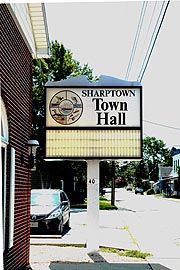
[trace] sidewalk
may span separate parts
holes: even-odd
[[[87,270],[104,270],[108,269],[129,270],[137,269],[138,270],[152,270],[148,262],[134,258],[121,257],[114,253],[110,253],[100,252],[96,254],[87,254],[86,248],[69,247],[41,246],[31,246],[31,266],[33,270],[82,270],[80,269]],[[160,268],[156,268],[159,270]]]
[[[174,260],[165,258],[158,258],[150,257],[146,260],[136,259],[138,258],[122,257],[117,254],[104,252],[101,251],[96,254],[89,254],[85,247],[86,243],[86,232],[87,228],[85,219],[85,214],[83,211],[78,220],[78,222],[76,216],[73,220],[73,215],[71,216],[73,225],[73,228],[65,233],[62,238],[54,235],[46,235],[46,239],[39,236],[31,237],[31,253],[30,262],[33,270],[102,270],[118,270],[172,270],[179,270],[180,260],[174,258]],[[123,220],[121,225],[119,223],[117,228],[112,228],[113,213],[108,212],[109,217],[108,224],[102,225],[100,227],[98,238],[99,237],[100,246],[111,247],[122,249],[139,250],[138,244],[132,237],[129,231],[124,228]],[[107,215],[103,211],[103,215]]]
[[[172,260],[170,263],[168,259],[155,259],[143,260],[134,258],[126,257],[122,257],[114,253],[100,252],[96,254],[88,254],[86,248],[70,247],[46,246],[35,245],[31,245],[31,266],[33,270],[96,270],[179,270],[179,260]],[[170,264],[172,268],[166,266]]]

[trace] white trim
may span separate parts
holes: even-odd
[[[8,246],[10,249],[13,245],[14,233],[14,212],[15,194],[15,149],[13,148],[11,148],[11,157],[10,174],[10,193],[9,210],[9,241]]]
[[[27,3],[8,3],[7,6],[15,23],[19,30],[32,56],[36,58],[40,58],[44,57],[45,58],[49,57],[49,35],[47,25],[46,15],[45,11],[44,4],[40,3],[33,4]],[[39,13],[37,17],[33,15],[35,14],[36,16],[36,9],[40,9],[41,10],[40,15]],[[38,30],[43,38],[38,36],[37,33],[36,27],[37,28],[38,26]],[[36,19],[34,22],[34,18]],[[39,21],[40,19],[41,23]],[[41,42],[40,44],[38,43]]]
[[[5,236],[4,238],[5,232],[5,219],[3,211],[3,208],[5,211],[5,204],[3,207],[2,192],[4,192],[3,187],[2,182],[3,178],[4,178],[2,174],[2,169],[1,167],[0,182],[0,240],[1,238],[0,245],[0,269],[4,269],[3,266],[3,253],[5,249]],[[0,164],[2,165],[4,164],[4,171],[6,167],[5,165],[6,163],[6,151],[4,151],[4,163],[2,164],[2,147],[3,149],[5,148],[1,146]],[[5,176],[5,170],[4,172],[4,176]],[[4,193],[4,197],[5,197],[5,193]],[[5,198],[3,199],[5,200]]]
[[[27,4],[23,4],[11,3],[9,4],[7,4],[7,6],[15,23],[19,30],[29,50],[32,55],[34,55],[36,54],[36,50],[35,43],[31,26],[30,18],[28,12],[28,8]]]

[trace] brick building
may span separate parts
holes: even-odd
[[[29,265],[29,254],[30,230],[29,225],[30,203],[31,175],[31,171],[29,165],[29,157],[27,143],[31,136],[32,86],[32,57],[47,57],[49,52],[49,43],[44,4],[0,4],[0,27],[1,31],[0,40],[0,66],[1,74],[0,78],[1,98],[1,168],[0,193],[0,269],[13,270],[20,270]]]

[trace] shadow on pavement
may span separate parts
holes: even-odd
[[[83,262],[51,262],[50,267],[49,265],[50,270],[174,270],[165,267],[159,264],[154,264],[150,265],[145,263],[117,263],[97,262],[93,263]]]
[[[124,263],[108,263],[104,257],[100,254],[97,252],[93,253],[88,253],[88,255],[92,262],[51,262],[49,266],[51,270],[173,270],[156,263],[151,264],[144,262],[132,263],[128,262]]]
[[[118,207],[118,211],[127,211],[131,212],[136,213],[136,211],[131,209],[120,207]]]
[[[102,256],[97,252],[95,253],[88,253],[88,255],[92,260],[92,261],[96,263],[97,262],[106,262],[107,264],[107,262],[103,256]]]

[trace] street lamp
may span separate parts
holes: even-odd
[[[29,162],[31,170],[35,165],[36,155],[37,146],[38,148],[39,146],[39,142],[37,140],[31,139],[30,139],[27,144],[27,145],[29,149]]]

